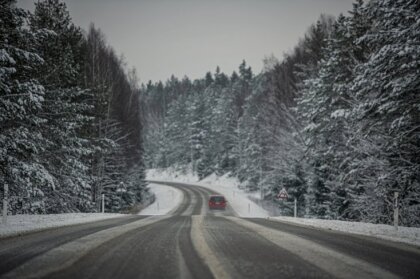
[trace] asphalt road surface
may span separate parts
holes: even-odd
[[[181,190],[184,196],[183,203],[169,216],[133,216],[47,230],[11,238],[0,239],[0,278],[201,278],[420,278],[420,251],[418,247],[365,237],[289,224],[265,219],[251,218],[245,219],[239,218],[232,208],[228,207],[225,211],[213,211],[208,209],[207,202],[209,195],[217,193],[201,187],[177,183],[164,183]]]

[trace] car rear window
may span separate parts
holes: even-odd
[[[210,201],[215,202],[224,202],[225,200],[223,196],[212,196],[214,197],[210,197]]]

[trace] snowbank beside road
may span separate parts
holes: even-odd
[[[342,221],[334,220],[312,219],[285,217],[269,217],[269,219],[281,221],[323,229],[334,230],[349,233],[370,236],[400,242],[417,245],[420,246],[420,228],[404,227],[399,227],[397,232],[394,227],[390,225],[376,224],[358,222]]]
[[[240,217],[259,217],[264,218],[269,216],[269,213],[247,197],[251,195],[238,188],[239,183],[235,178],[229,177],[227,175],[219,177],[215,175],[211,175],[200,181],[199,181],[198,177],[189,173],[183,174],[175,171],[167,170],[159,170],[153,169],[147,171],[147,179],[150,180],[186,183],[201,186],[215,191],[225,196],[229,204],[238,215]]]
[[[181,203],[183,199],[183,195],[181,191],[173,187],[160,185],[156,184],[149,184],[150,192],[154,193],[156,198],[155,202],[151,204],[140,212],[139,215],[165,215],[169,213],[175,209]]]
[[[102,220],[112,218],[116,218],[126,216],[128,216],[123,214],[107,213],[66,213],[64,214],[33,215],[12,215],[7,217],[7,221],[6,225],[0,222],[0,237],[5,237],[9,236],[18,235],[29,232],[34,231],[38,231],[50,228],[79,224]]]

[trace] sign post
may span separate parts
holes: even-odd
[[[399,209],[398,198],[399,194],[396,190],[396,192],[394,192],[394,226],[397,231],[398,229],[398,225]]]
[[[3,207],[3,224],[5,224],[7,223],[7,219],[8,203],[8,184],[4,184],[4,190]]]

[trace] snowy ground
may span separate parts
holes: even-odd
[[[123,216],[128,216],[123,214],[107,213],[68,213],[64,214],[35,215],[16,215],[8,216],[6,225],[0,222],[0,237],[12,236],[32,231],[37,231],[49,228],[59,227],[71,225],[78,224],[86,223],[105,219],[122,217]]]
[[[156,184],[149,184],[150,191],[154,193],[156,198],[155,202],[150,205],[141,211],[138,215],[164,215],[169,213],[173,210],[180,204],[183,199],[183,195],[181,191],[175,188],[168,186],[164,186]]]
[[[240,217],[260,217],[280,221],[293,223],[306,226],[345,232],[376,237],[384,239],[412,244],[420,246],[420,228],[399,227],[397,232],[393,226],[387,225],[332,220],[312,219],[298,218],[278,216],[274,217],[269,217],[270,214],[256,203],[248,198],[257,199],[258,195],[247,193],[237,187],[240,183],[234,178],[225,176],[219,177],[212,175],[200,181],[198,177],[189,173],[185,174],[171,170],[159,170],[153,169],[147,171],[147,179],[152,180],[174,182],[183,182],[202,186],[216,191],[226,196],[229,203]]]
[[[347,232],[363,235],[372,236],[384,239],[413,244],[420,246],[420,228],[404,227],[399,226],[398,231],[391,225],[373,224],[369,223],[355,222],[331,220],[311,219],[287,217],[268,217],[270,219],[297,224],[318,228]]]

